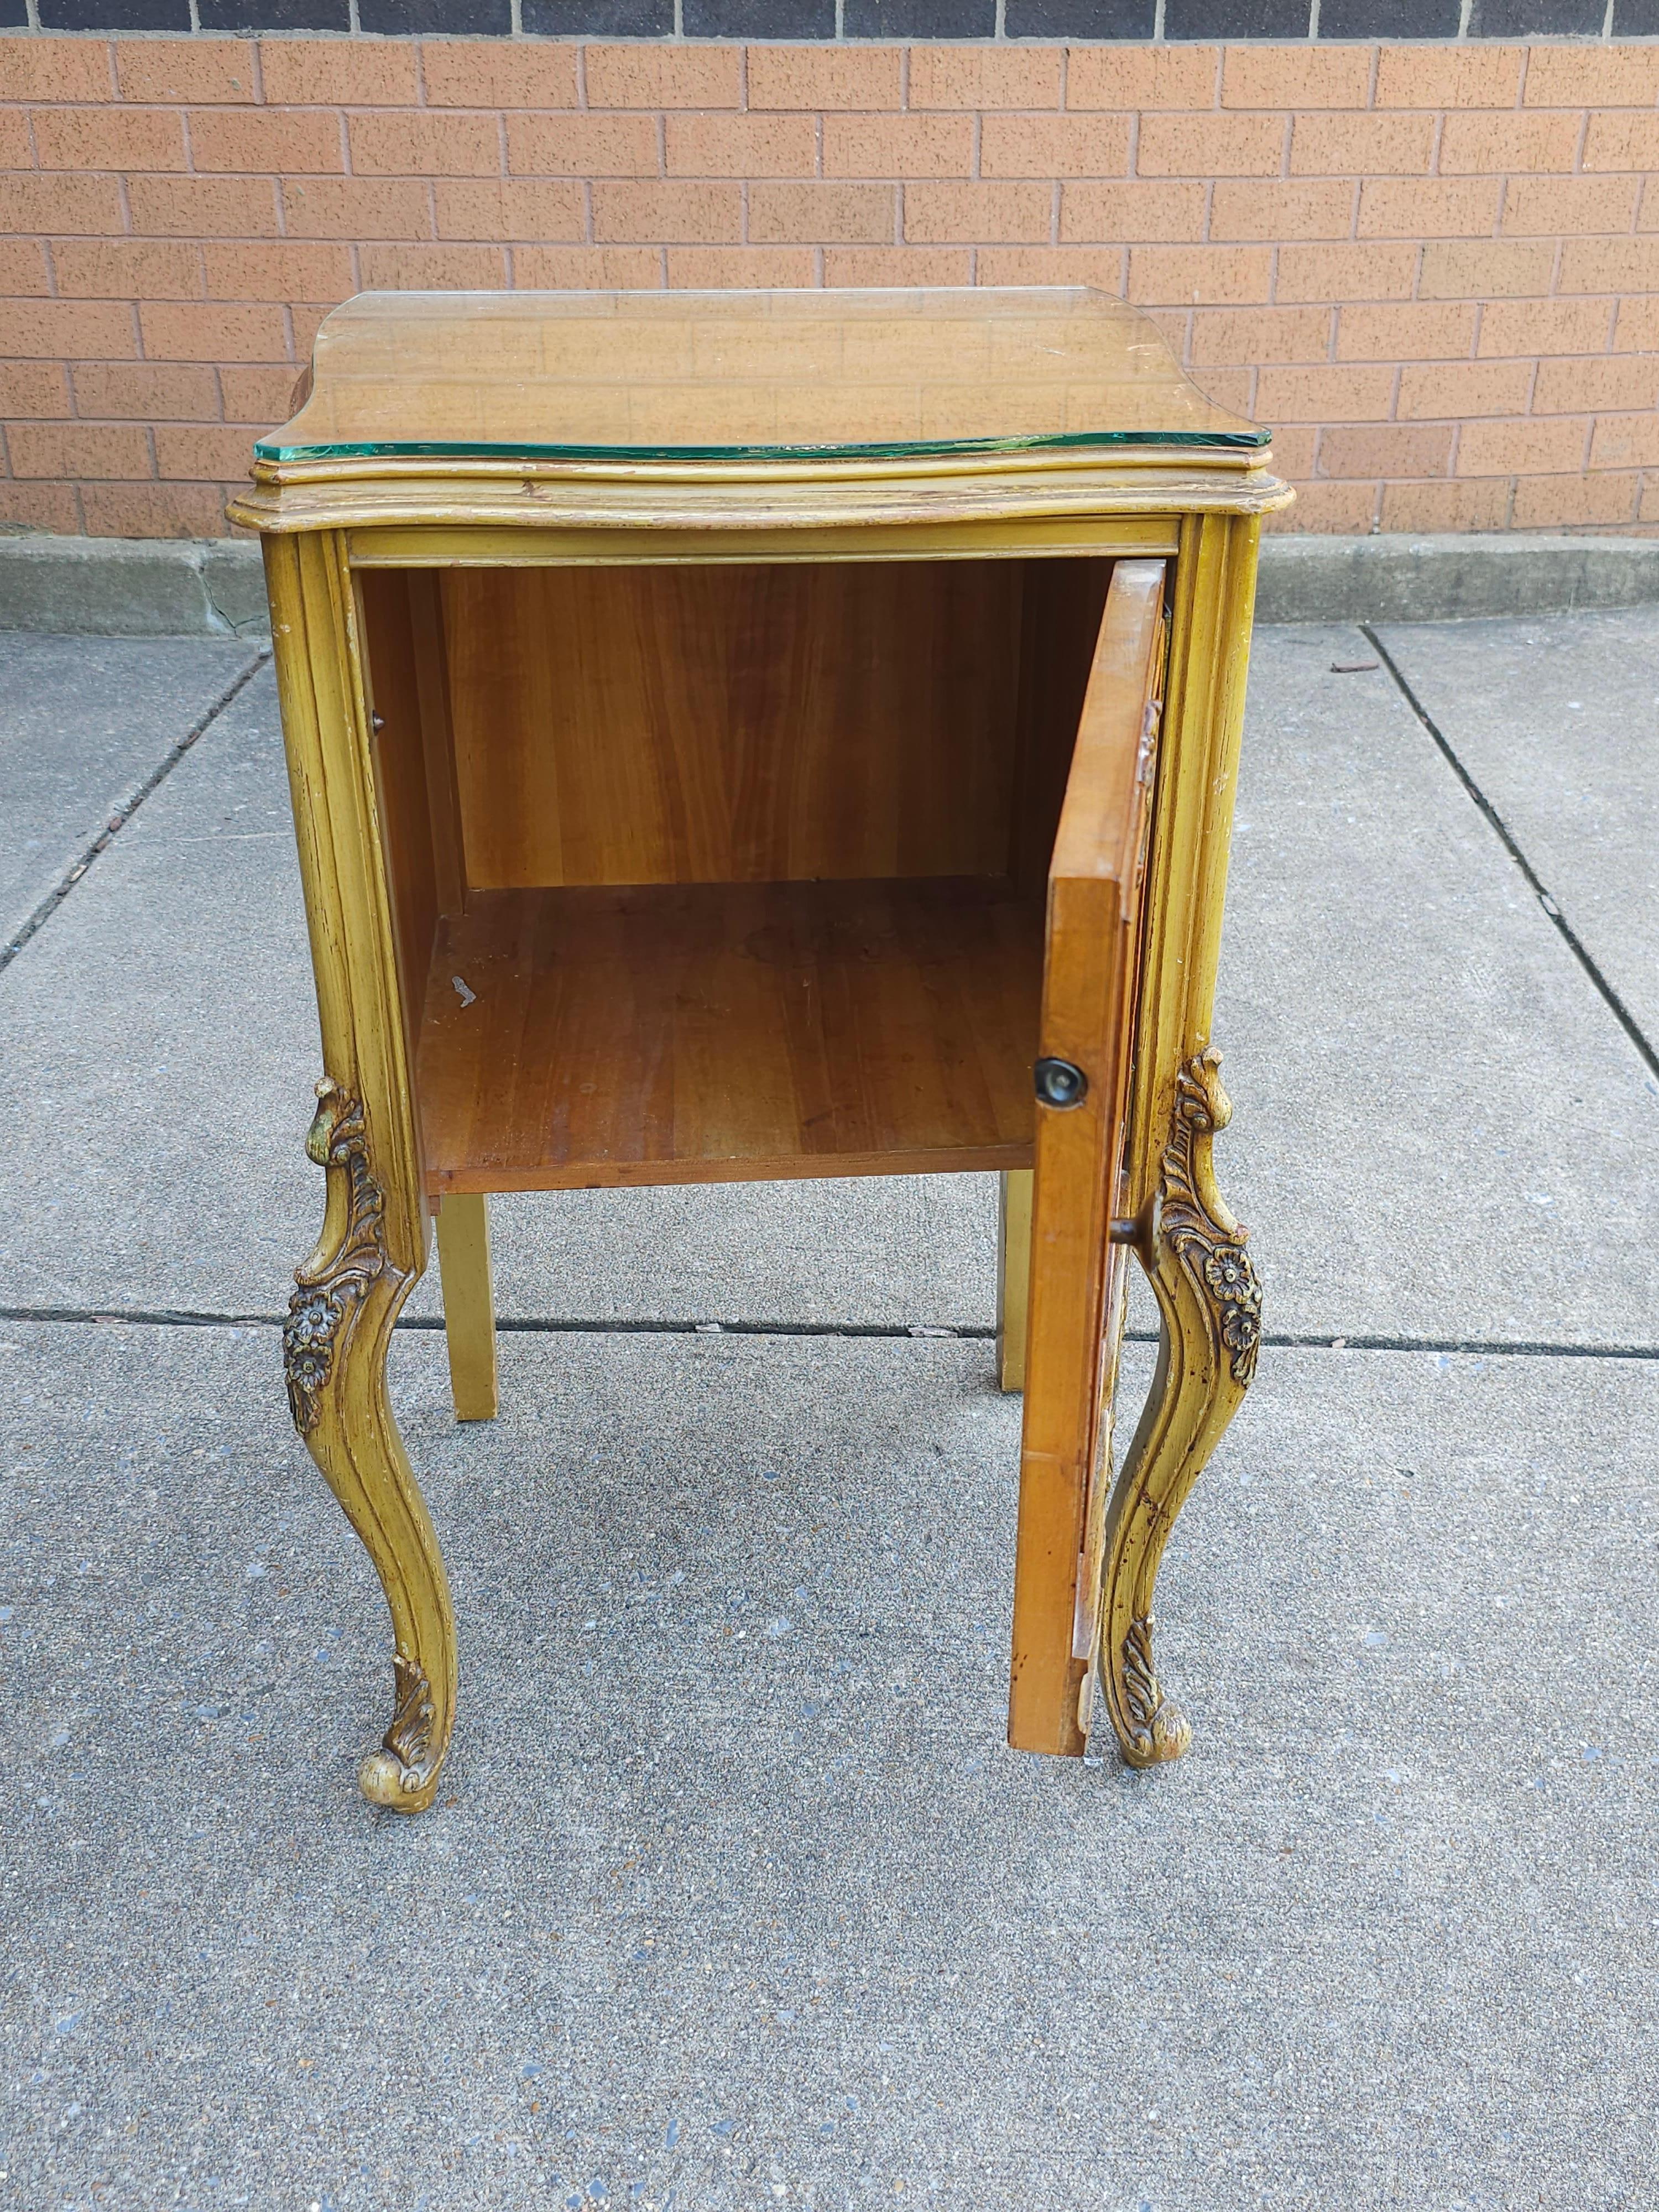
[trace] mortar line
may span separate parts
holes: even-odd
[[[86,875],[92,866],[146,799],[170,774],[188,750],[258,672],[270,657],[270,647],[257,648],[252,661],[209,706],[125,802],[117,805],[108,817],[104,829],[96,836],[31,915],[15,938],[0,951],[0,973],[3,972]]]
[[[997,1335],[994,1327],[979,1325],[915,1325],[802,1321],[499,1316],[494,1325],[498,1334],[564,1335],[689,1335],[926,1341],[991,1341]],[[1260,1339],[1264,1348],[1520,1358],[1557,1358],[1659,1361],[1659,1345],[1589,1344],[1565,1341],[1344,1334],[1268,1332]],[[285,1320],[282,1314],[198,1310],[0,1305],[0,1322],[100,1326],[118,1325],[187,1328],[240,1327],[279,1329]],[[398,1332],[440,1333],[446,1325],[440,1315],[403,1317],[396,1325]],[[1128,1329],[1127,1342],[1151,1345],[1158,1341],[1154,1330]]]
[[[1650,1073],[1659,1079],[1659,1054],[1576,933],[1506,823],[1463,763],[1441,728],[1426,709],[1371,624],[1357,625],[1377,653],[1402,696],[1524,878],[1543,910],[1634,1046]]]

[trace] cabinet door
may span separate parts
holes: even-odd
[[[1105,1493],[1110,1480],[1110,1400],[1121,1324],[1124,1247],[1112,1241],[1112,1219],[1121,1203],[1148,819],[1164,659],[1164,563],[1125,560],[1113,573],[1077,738],[1048,878],[1045,963],[1038,1061],[1030,1279],[1008,1739],[1016,1748],[1074,1754],[1084,1749],[1097,1623]]]

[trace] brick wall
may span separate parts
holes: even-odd
[[[0,36],[0,526],[125,535],[215,535],[254,434],[281,418],[319,316],[359,288],[1092,283],[1147,307],[1205,389],[1274,427],[1279,465],[1303,492],[1289,526],[1334,531],[1659,526],[1659,43],[1176,45],[576,43],[532,40]]]

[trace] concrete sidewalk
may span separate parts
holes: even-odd
[[[456,1582],[464,1698],[443,1800],[418,1823],[374,1816],[355,1795],[355,1761],[386,1717],[387,1632],[374,1575],[287,1424],[273,1322],[320,1213],[321,1181],[300,1152],[317,1046],[270,671],[242,641],[0,639],[0,1066],[11,1170],[0,1242],[0,1643],[7,1685],[0,2207],[411,2208],[846,2206],[927,2197],[956,2209],[1097,2203],[1108,2211],[1641,2205],[1656,2166],[1659,1779],[1659,614],[1637,610],[1528,622],[1259,633],[1217,1027],[1237,1110],[1217,1165],[1261,1258],[1269,1333],[1253,1393],[1182,1520],[1160,1587],[1161,1660],[1198,1730],[1190,1759],[1158,1776],[1019,1758],[1001,1745],[1018,1407],[990,1386],[994,1187],[987,1178],[610,1194],[497,1204],[504,1410],[489,1428],[456,1428],[434,1329],[400,1336],[392,1389]]]

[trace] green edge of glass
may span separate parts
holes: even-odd
[[[1089,447],[1133,447],[1258,450],[1269,445],[1271,433],[1257,428],[1248,432],[1136,431],[1042,434],[1018,437],[891,443],[644,447],[424,441],[350,441],[287,445],[261,439],[254,443],[255,458],[278,463],[349,459],[409,458],[641,462],[659,461],[892,459],[934,456],[986,456]]]

